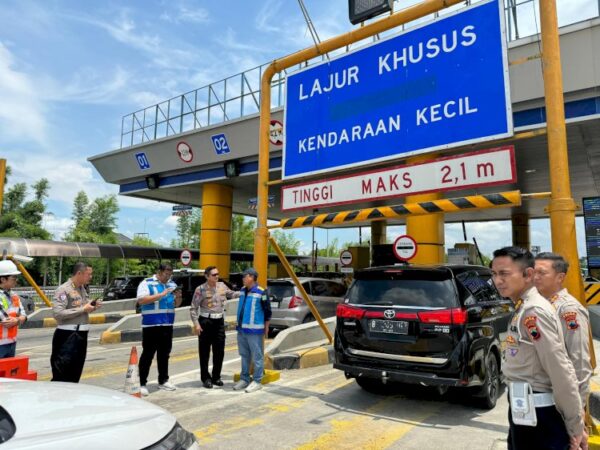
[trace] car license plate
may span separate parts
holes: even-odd
[[[376,319],[372,319],[369,324],[370,331],[379,333],[394,334],[401,334],[405,335],[408,334],[408,322],[404,321],[380,320]]]
[[[111,292],[112,293],[108,293],[107,296],[108,297],[114,297],[115,295],[115,294]]]
[[[279,302],[272,301],[271,303],[270,301],[271,308],[277,308],[275,309],[279,308]]]

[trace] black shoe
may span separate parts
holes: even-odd
[[[211,380],[209,379],[208,379],[203,382],[203,386],[208,389],[212,389],[213,388],[213,384]]]
[[[222,380],[220,379],[218,379],[212,382],[212,384],[216,386],[222,387],[224,384]]]

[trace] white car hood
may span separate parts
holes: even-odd
[[[2,450],[17,449],[21,450],[38,449],[87,449],[140,449],[156,443],[166,436],[176,424],[175,417],[163,409],[153,404],[120,392],[89,385],[57,382],[18,381],[10,379],[0,378],[0,404],[10,415],[15,423],[17,430],[13,437],[1,446]]]

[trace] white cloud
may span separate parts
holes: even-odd
[[[264,2],[255,19],[255,24],[257,29],[262,32],[269,32],[280,33],[284,30],[283,27],[282,16],[284,16],[281,12],[282,2],[278,0],[269,0]]]
[[[162,224],[167,227],[172,228],[174,229],[176,226],[178,222],[178,217],[176,216],[170,215],[163,220]]]
[[[42,226],[52,234],[54,239],[62,239],[64,236],[74,224],[74,222],[71,218],[67,217],[60,217],[52,213],[47,213],[43,215]]]
[[[185,22],[199,24],[204,24],[210,22],[210,15],[208,10],[197,6],[191,7],[180,4],[175,6],[175,11],[173,11],[173,5],[170,4],[169,12],[164,12],[160,15],[160,19],[173,23]]]
[[[35,141],[39,144],[44,144],[46,139],[48,123],[45,117],[46,107],[43,101],[39,100],[39,93],[33,80],[27,74],[17,70],[14,56],[4,44],[0,41],[0,131],[3,136],[13,139],[26,138]]]
[[[47,78],[46,80],[47,86],[41,91],[44,98],[51,101],[88,103],[98,104],[123,101],[123,93],[129,91],[128,83],[132,79],[132,75],[128,71],[118,66],[109,70],[110,76],[107,75],[89,67],[82,69],[76,73],[71,81],[67,82],[61,82]]]

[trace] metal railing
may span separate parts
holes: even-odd
[[[35,290],[30,287],[19,287],[12,290],[18,295],[33,299],[36,309],[46,307],[45,303],[35,291]],[[103,286],[89,286],[89,294],[90,298],[98,298],[102,297],[105,287]],[[41,289],[46,296],[51,300],[58,286],[54,286],[52,287],[41,287]]]
[[[263,71],[270,63],[266,63],[208,85],[131,113],[122,118],[121,139],[121,148],[125,148],[240,118],[259,112],[260,96],[260,84]],[[504,0],[505,16],[508,42],[539,33],[539,15],[536,0]],[[283,106],[285,77],[288,72],[283,70],[271,84],[272,108]],[[600,15],[600,0],[599,0],[595,14],[583,9],[577,17],[568,18],[568,23],[562,23],[559,15],[559,25],[562,26]],[[296,70],[323,60],[324,56],[298,66]],[[410,0],[410,4],[402,3],[403,8],[422,0]],[[561,3],[565,4],[570,0],[558,0],[559,12]],[[466,0],[465,5],[478,2]],[[378,40],[383,36],[374,36],[372,40]],[[410,28],[414,23],[402,27]],[[448,8],[452,11],[459,8]],[[346,47],[345,52],[351,49]]]

